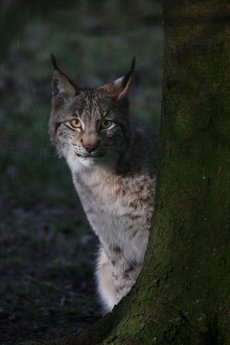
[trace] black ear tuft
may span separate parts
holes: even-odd
[[[125,87],[130,80],[133,76],[135,72],[135,66],[136,60],[135,55],[132,59],[131,63],[131,67],[130,69],[124,77],[123,81],[122,82],[123,87]]]
[[[136,58],[135,55],[132,59],[130,72],[134,72],[135,68],[136,60]]]
[[[58,69],[57,62],[55,56],[51,53],[50,55],[52,64],[54,68],[54,69]]]

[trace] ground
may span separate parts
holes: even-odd
[[[0,330],[1,344],[12,344],[30,338],[47,338],[77,329],[81,329],[99,317],[100,311],[96,298],[93,271],[93,261],[95,254],[97,241],[80,213],[76,211],[76,205],[58,205],[34,204],[23,206],[14,200],[7,200],[1,208],[1,232],[3,232],[0,242],[0,250],[1,254],[0,271],[1,278],[0,287],[1,291],[0,324]]]
[[[150,1],[145,1],[148,6],[136,10],[133,17],[126,14],[121,18],[119,8],[110,15],[109,21],[102,21],[98,13],[92,13],[90,8],[84,8],[80,11],[58,11],[50,18],[34,15],[26,19],[17,31],[13,33],[1,59],[0,74],[0,171],[1,177],[0,196],[0,345],[14,344],[30,339],[47,339],[84,328],[100,317],[100,309],[96,296],[96,291],[93,271],[98,242],[88,224],[72,184],[70,173],[63,160],[58,159],[48,137],[48,122],[50,107],[50,83],[52,72],[49,54],[54,52],[62,69],[68,74],[81,86],[94,86],[102,84],[120,76],[128,70],[133,54],[137,59],[137,73],[134,87],[131,92],[131,112],[143,120],[157,127],[159,122],[161,95],[161,79],[162,37],[160,25],[153,20],[154,16],[159,16],[159,7],[154,7]]]

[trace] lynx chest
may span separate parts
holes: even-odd
[[[141,198],[138,194],[137,185],[134,189],[134,181],[128,179],[116,178],[101,175],[96,172],[88,176],[75,175],[73,180],[86,214],[92,228],[99,238],[101,243],[105,246],[117,246],[126,250],[127,257],[139,257],[143,251],[141,248],[146,246],[150,224],[150,220],[153,206],[150,202],[141,202]]]

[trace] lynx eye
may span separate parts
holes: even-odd
[[[101,128],[104,129],[109,129],[107,128],[111,127],[112,123],[110,120],[105,120],[107,119],[103,120],[102,120],[101,124]]]
[[[75,128],[81,128],[82,125],[81,124],[80,120],[76,119],[74,119],[69,122],[72,127]]]

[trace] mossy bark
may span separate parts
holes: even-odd
[[[144,268],[137,283],[129,295],[108,315],[92,326],[84,333],[49,342],[50,345],[97,344],[129,345],[144,344],[174,345],[217,344],[230,344],[230,296],[229,292],[230,280],[229,260],[230,256],[230,238],[229,234],[230,216],[230,57],[230,6],[227,2],[218,0],[194,1],[164,0],[164,27],[165,37],[163,100],[161,135],[161,146],[156,207]]]

